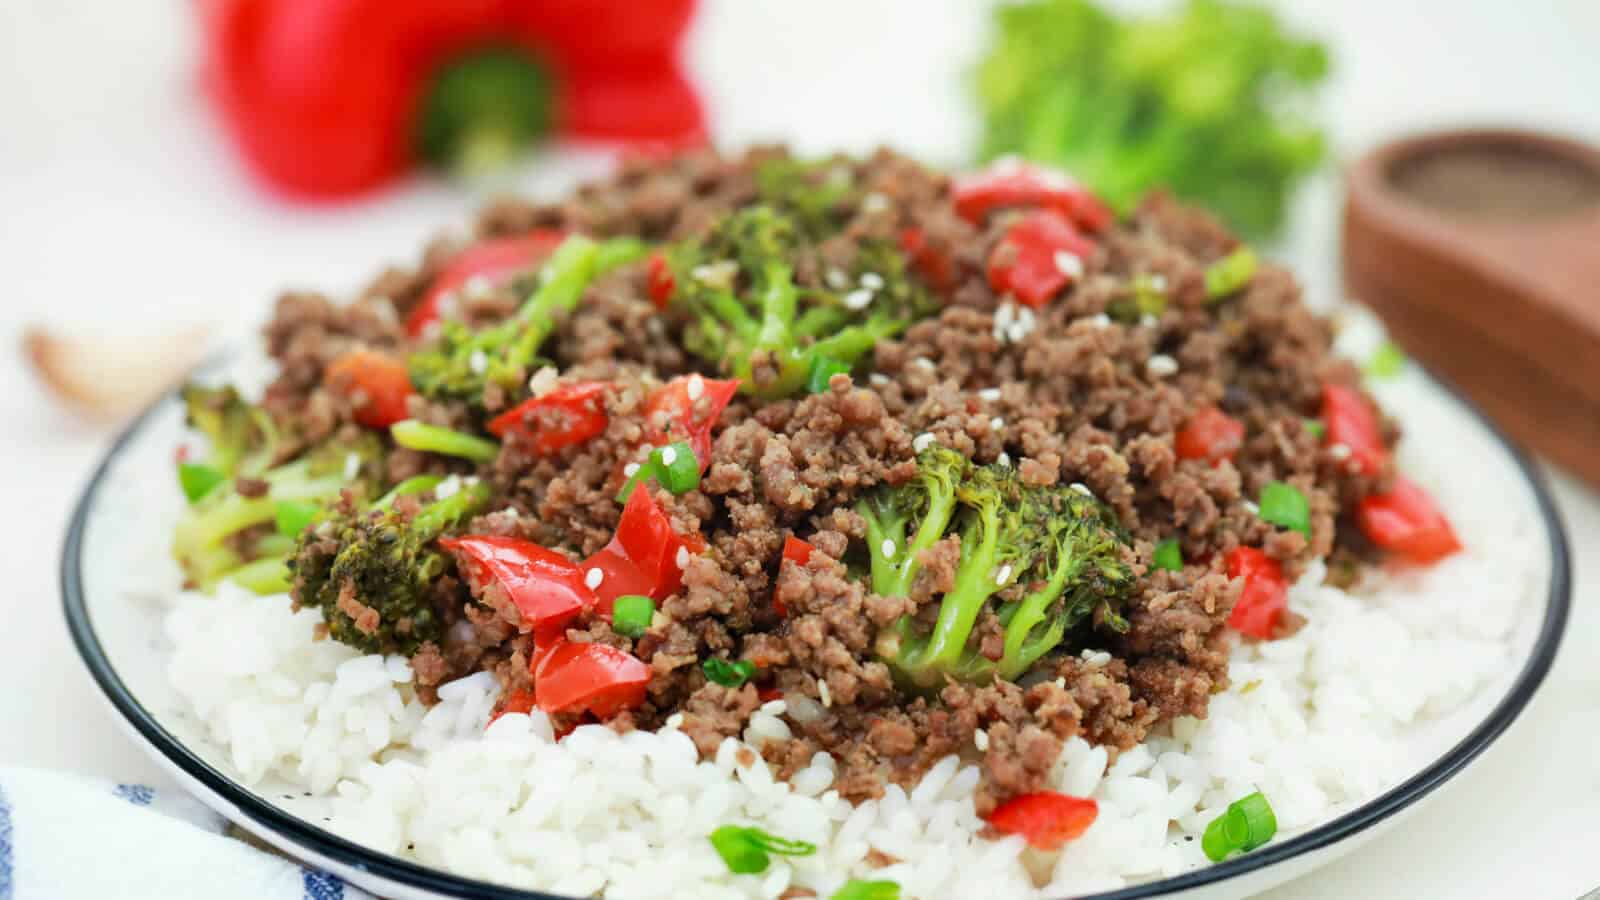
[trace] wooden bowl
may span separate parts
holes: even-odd
[[[1343,228],[1343,273],[1348,293],[1371,306],[1406,352],[1456,384],[1519,440],[1600,486],[1600,149],[1559,137],[1505,130],[1474,130],[1420,136],[1384,145],[1358,161],[1349,173]]]

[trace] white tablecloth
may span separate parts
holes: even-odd
[[[407,257],[437,226],[461,223],[471,201],[445,186],[424,184],[354,207],[332,210],[285,209],[253,192],[206,120],[193,78],[187,2],[110,4],[91,0],[8,0],[0,9],[0,265],[0,336],[13,348],[25,321],[125,332],[152,331],[174,321],[226,321],[242,332],[283,285],[351,288],[384,261]],[[1489,896],[1574,897],[1600,883],[1594,812],[1600,805],[1600,766],[1591,748],[1600,731],[1600,621],[1593,589],[1600,559],[1600,498],[1558,477],[1557,492],[1574,537],[1579,593],[1567,644],[1543,692],[1498,746],[1403,828],[1317,876],[1274,893],[1281,898]],[[961,116],[961,77],[981,34],[982,9],[959,0],[888,2],[711,1],[693,44],[693,66],[708,81],[719,135],[732,140],[797,135],[809,149],[894,142],[934,161],[957,160],[971,129]],[[1332,39],[1343,64],[1328,97],[1336,147],[1347,156],[1385,134],[1437,124],[1490,120],[1542,124],[1593,137],[1600,134],[1600,57],[1590,49],[1600,30],[1600,5],[1590,0],[1544,0],[1534,3],[1362,0],[1337,4],[1306,1],[1288,11]],[[0,520],[0,558],[6,589],[0,600],[0,761],[164,785],[162,777],[113,724],[74,654],[59,614],[56,569],[60,537],[72,501],[109,435],[60,413],[35,388],[15,351],[0,357],[0,464],[9,510]],[[1338,194],[1330,181],[1306,194],[1285,253],[1324,299],[1333,287]],[[548,165],[517,177],[524,187],[553,186],[567,169]]]

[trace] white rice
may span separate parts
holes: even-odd
[[[971,803],[979,770],[950,756],[909,792],[891,785],[882,799],[851,806],[833,791],[834,760],[822,753],[788,783],[776,781],[764,761],[739,766],[740,742],[730,738],[712,760],[699,761],[692,742],[675,728],[623,736],[587,725],[556,744],[544,714],[506,716],[484,730],[498,688],[482,673],[443,686],[432,709],[417,702],[405,660],[362,655],[335,642],[313,640],[317,612],[291,613],[287,597],[259,598],[225,584],[214,597],[176,591],[170,564],[144,557],[124,591],[147,594],[165,579],[167,673],[184,713],[246,785],[287,782],[326,800],[324,826],[373,848],[471,877],[567,895],[633,898],[773,898],[797,884],[827,897],[849,878],[894,879],[908,898],[1057,897],[1171,875],[1206,865],[1197,836],[1230,802],[1255,790],[1265,792],[1278,816],[1280,839],[1351,808],[1416,770],[1406,739],[1460,706],[1512,663],[1511,628],[1542,579],[1538,526],[1512,484],[1482,478],[1473,457],[1448,451],[1428,454],[1417,440],[1402,450],[1401,466],[1444,505],[1468,549],[1431,569],[1376,577],[1358,594],[1320,585],[1320,565],[1291,591],[1290,606],[1308,622],[1293,638],[1241,645],[1232,655],[1232,688],[1212,699],[1208,720],[1185,719],[1109,764],[1108,751],[1075,739],[1067,745],[1052,776],[1055,789],[1099,800],[1095,825],[1054,859],[1024,850],[1021,838],[985,841]],[[778,858],[763,875],[732,876],[705,838],[716,826],[748,823],[819,846],[812,858]],[[1382,388],[1386,404],[1419,435],[1460,415],[1418,380]],[[788,704],[765,704],[747,724],[742,743],[754,748],[790,737]],[[123,469],[113,480],[165,485],[151,470]],[[883,869],[865,862],[873,849],[897,860]]]

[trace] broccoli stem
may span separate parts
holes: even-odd
[[[1066,631],[1061,617],[1056,617],[1051,626],[1035,641],[1028,640],[1037,625],[1044,621],[1050,608],[1062,595],[1068,582],[1076,578],[1082,565],[1078,559],[1060,561],[1044,585],[1026,596],[1017,604],[1005,625],[1005,649],[997,670],[1001,677],[1013,680],[1059,641]],[[1044,643],[1054,631],[1054,640]]]
[[[977,508],[977,520],[963,533],[962,560],[953,589],[942,598],[938,618],[929,636],[928,644],[917,663],[936,671],[955,669],[978,617],[989,596],[1012,581],[1013,574],[998,567],[1001,525],[997,509],[992,503]]]
[[[461,518],[474,513],[489,501],[491,491],[488,484],[475,478],[464,481],[460,489],[448,496],[437,499],[420,510],[411,520],[411,527],[423,542],[432,541]]]
[[[388,510],[399,497],[433,490],[444,480],[444,476],[432,475],[418,475],[405,480],[396,485],[374,503],[372,509],[381,511]]]
[[[276,555],[258,559],[234,569],[228,577],[238,585],[259,595],[271,595],[288,592],[293,584],[287,565],[287,555]]]
[[[408,419],[393,424],[390,430],[395,442],[401,446],[416,450],[457,457],[480,463],[492,461],[500,452],[500,445],[492,441],[419,421]]]

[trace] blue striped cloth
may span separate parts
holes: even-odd
[[[226,820],[181,793],[23,768],[0,768],[0,900],[105,900],[109,898],[180,900],[191,898],[283,900],[371,900],[367,894],[326,873],[307,869],[223,835]]]

